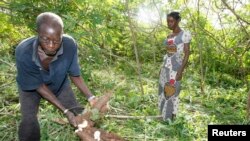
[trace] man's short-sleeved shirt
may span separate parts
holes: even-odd
[[[26,39],[19,44],[16,49],[15,54],[16,58],[17,74],[16,80],[20,89],[25,91],[36,90],[41,84],[46,84],[52,92],[56,95],[60,92],[61,88],[69,83],[68,75],[73,76],[80,76],[80,69],[78,61],[77,45],[73,38],[67,35],[63,35],[62,42],[60,47],[52,61],[49,65],[49,70],[43,69],[38,53],[38,37],[33,37]]]

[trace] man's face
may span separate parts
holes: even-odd
[[[172,17],[170,16],[168,16],[167,19],[167,24],[169,29],[171,30],[175,29],[178,25],[179,22]]]
[[[46,54],[51,55],[55,54],[56,52],[60,47],[62,40],[62,31],[61,27],[55,27],[49,26],[45,24],[43,24],[38,31],[39,41],[41,47],[44,51]]]

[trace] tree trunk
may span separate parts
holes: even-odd
[[[136,35],[134,31],[135,30],[132,25],[131,14],[129,8],[129,4],[128,0],[126,0],[126,6],[128,14],[129,27],[132,35],[132,39],[134,51],[136,59],[137,67],[137,71],[139,78],[139,79],[141,90],[142,95],[144,95],[143,84],[142,85],[141,70],[141,66],[138,55],[138,51],[136,43]]]
[[[247,108],[247,114],[249,115],[247,115],[249,119],[250,117],[250,92],[249,90],[248,95]]]

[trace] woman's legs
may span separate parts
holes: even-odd
[[[177,113],[179,101],[178,97],[180,93],[181,87],[181,83],[178,81],[176,81],[175,85],[176,91],[174,95],[168,99],[166,101],[165,95],[164,97],[164,93],[163,93],[158,97],[160,98],[159,101],[159,105],[161,113],[163,117],[163,120],[166,121],[168,119],[173,119]]]

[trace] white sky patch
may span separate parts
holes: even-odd
[[[139,10],[138,14],[137,12],[137,17],[136,17],[138,21],[146,24],[155,24],[159,22],[160,18],[159,13],[158,15],[157,9],[153,8],[147,7],[142,6]]]
[[[193,9],[198,9],[198,0],[189,0],[187,4],[187,8],[185,5],[180,6],[179,9],[170,9],[173,7],[170,7],[168,0],[163,0],[155,5],[147,3],[143,3],[139,9],[136,19],[140,22],[146,24],[150,26],[154,26],[158,23],[163,22],[160,24],[166,24],[165,20],[167,11],[162,11],[161,7],[165,6],[165,8],[164,9],[172,11],[176,11],[181,13],[182,9],[188,8]],[[201,0],[200,3],[200,11],[203,15],[207,16],[206,17],[216,29],[218,29],[229,26],[225,23],[223,23],[223,16],[227,15],[230,16],[234,17],[233,13],[229,10],[226,7],[224,10],[218,9],[213,7],[212,4],[214,4],[214,1]],[[240,9],[243,5],[248,4],[249,4],[249,0],[241,0],[241,2],[237,1],[229,0],[227,2],[231,8],[235,9],[236,11]],[[181,18],[185,19],[185,16]],[[220,23],[220,18],[221,20],[222,23]],[[158,9],[156,7],[157,5]],[[158,10],[161,9],[160,11]]]

